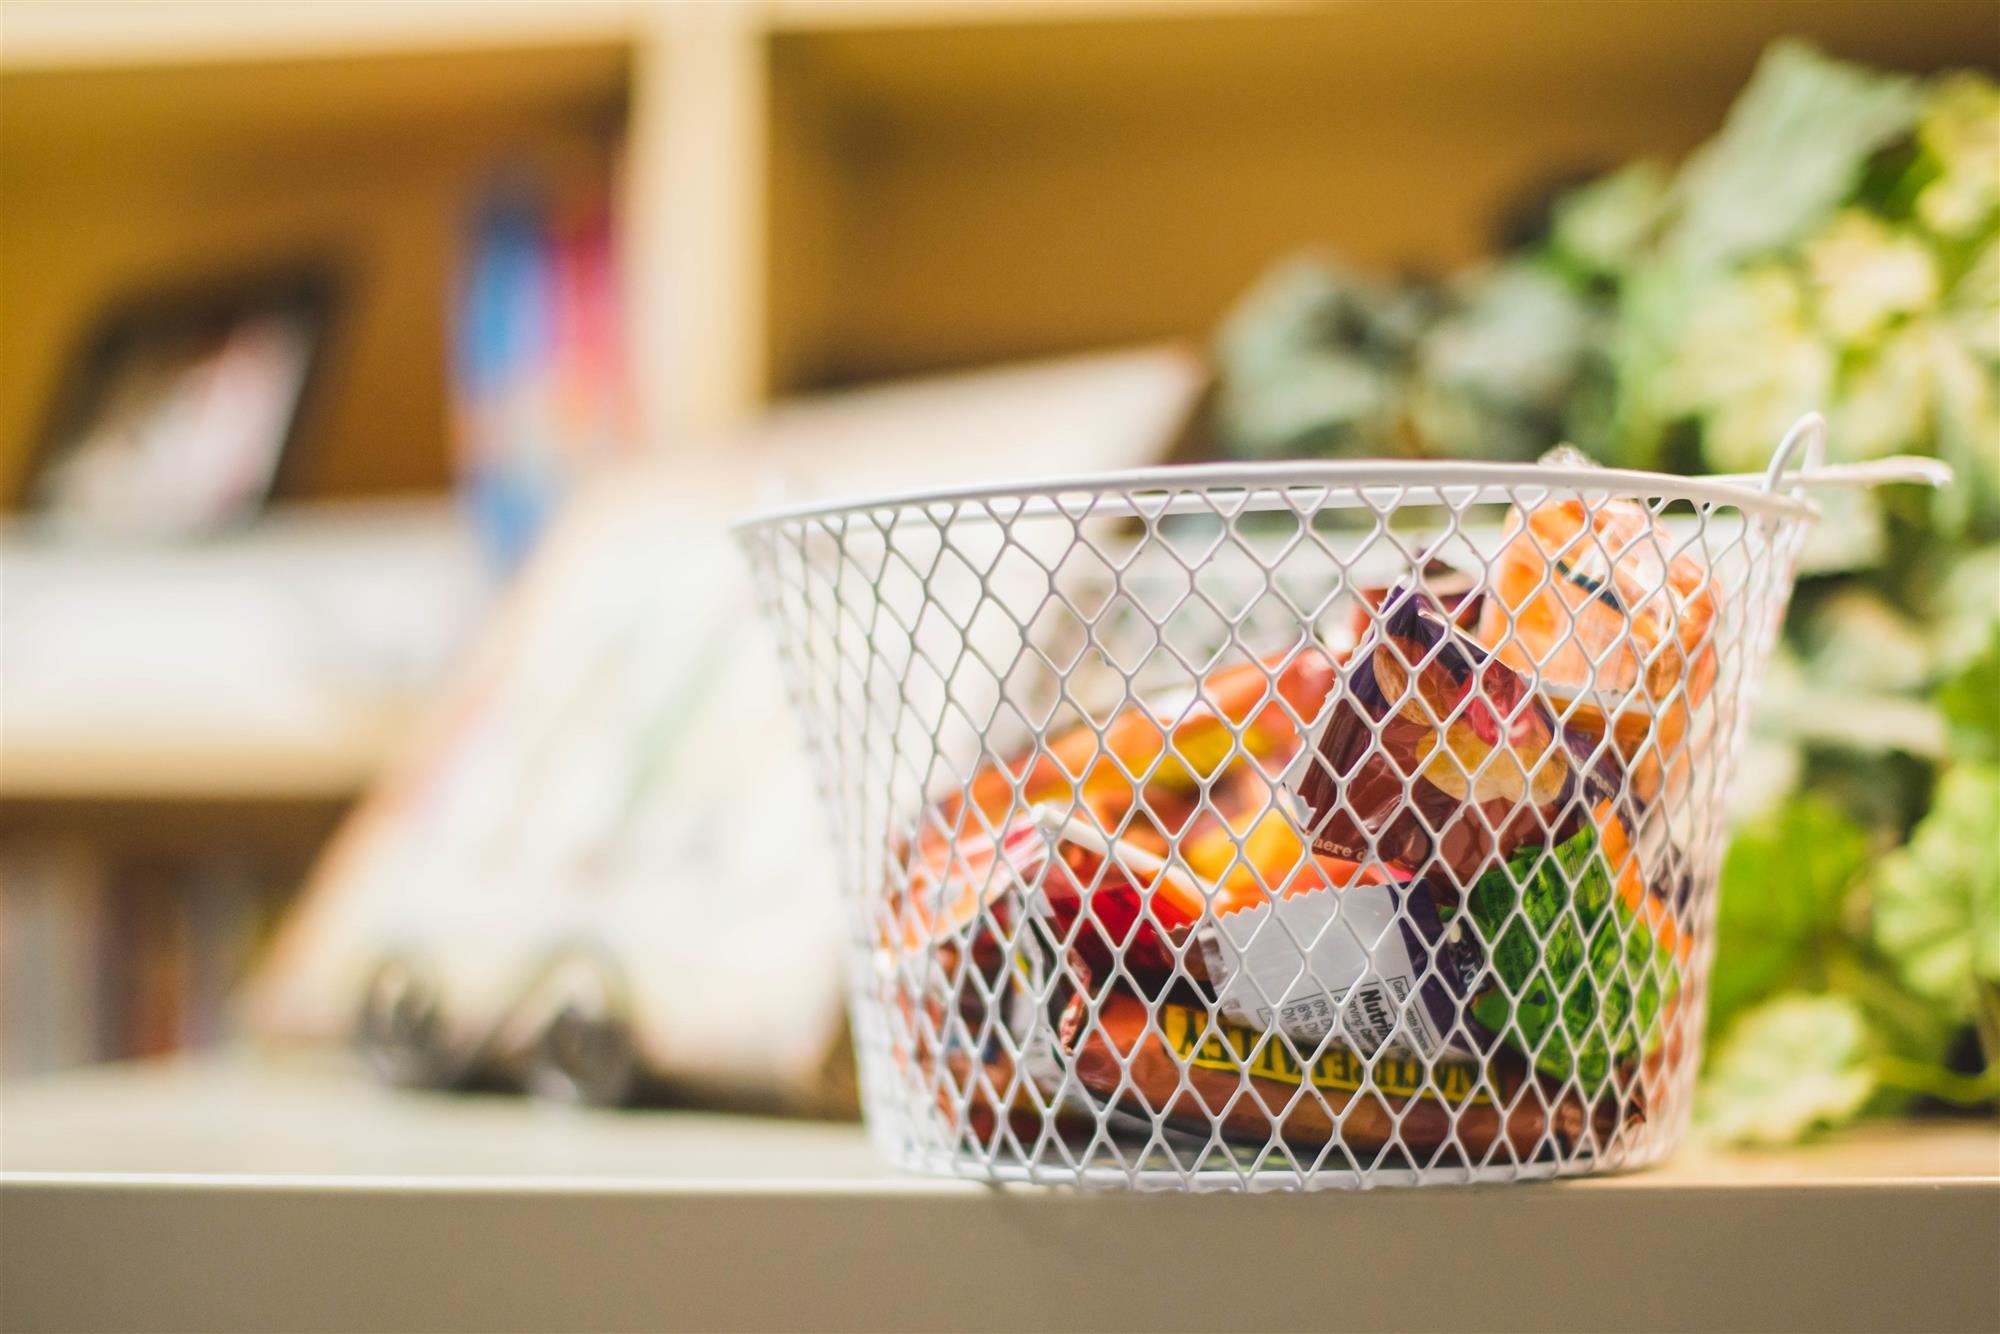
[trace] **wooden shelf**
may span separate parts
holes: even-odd
[[[167,6],[144,0],[95,0],[85,5],[56,0],[23,0],[8,6],[0,70],[50,70],[243,60],[291,59],[509,46],[543,46],[628,40],[646,6],[638,0],[512,0],[503,4],[469,4],[454,0],[399,0],[396,4],[329,5],[307,0],[267,0],[251,6],[226,0],[183,0]]]
[[[490,591],[481,551],[453,505],[441,502],[317,507],[280,511],[249,531],[191,547],[154,549],[47,542],[14,530],[0,538],[9,598],[0,644],[8,665],[5,712],[0,717],[0,800],[159,799],[347,800],[365,788],[392,753]]]
[[[678,1112],[596,1113],[378,1089],[338,1063],[216,1062],[104,1070],[11,1089],[0,1106],[0,1271],[11,1327],[392,1328],[865,1328],[1118,1327],[1684,1329],[1987,1329],[2000,1317],[1991,1263],[1992,1222],[2000,1213],[2000,1137],[1991,1123],[1876,1127],[1797,1151],[1759,1155],[1686,1154],[1650,1173],[1540,1185],[1300,1196],[1137,1196],[907,1178],[885,1171],[858,1128]],[[1168,1281],[1160,1262],[1203,1251],[1219,1257],[1182,1282]]]
[[[381,17],[403,12],[398,5],[149,5],[114,8],[8,4],[0,91],[8,121],[0,142],[0,257],[4,257],[9,319],[0,322],[0,500],[19,495],[26,456],[65,364],[107,304],[138,291],[307,261],[330,268],[338,285],[328,377],[301,444],[300,489],[312,497],[436,490],[448,481],[447,309],[460,235],[495,170],[524,161],[563,171],[609,174],[629,88],[630,46],[589,30],[547,43],[488,44],[484,31],[460,25],[466,45],[426,41]],[[362,16],[355,39],[374,32],[380,49],[347,49],[301,32],[277,42],[271,15]],[[172,41],[179,16],[206,14],[217,39],[233,30],[241,46]],[[34,35],[55,18],[113,44],[103,49]],[[487,13],[487,6],[444,5],[436,10]]]
[[[1502,213],[1563,174],[1604,169],[1643,154],[1676,157],[1714,132],[1764,47],[1781,35],[1803,36],[1838,54],[1917,71],[2000,60],[2000,33],[1982,4],[1913,0],[1888,15],[1874,0],[1651,1],[1596,6],[1545,0],[1440,0],[1412,5],[1361,0],[1338,5],[1070,11],[1070,21],[945,21],[787,28],[773,34],[767,367],[775,391],[1153,337],[1203,337],[1266,265],[1299,248],[1321,248],[1364,267],[1444,269],[1490,253]]]
[[[95,800],[118,798],[169,800],[251,797],[260,800],[348,800],[365,790],[382,769],[411,714],[404,710],[365,720],[344,718],[337,724],[299,737],[193,737],[181,732],[153,737],[114,731],[93,734],[67,731],[49,737],[10,735],[0,759],[0,799]]]
[[[757,6],[763,22],[772,32],[817,32],[864,29],[1065,25],[1083,21],[1109,20],[1126,23],[1198,19],[1224,14],[1248,15],[1298,12],[1352,3],[1356,0],[762,0]]]
[[[145,0],[10,0],[0,70],[46,69],[372,54],[467,48],[633,41],[657,22],[660,0],[507,0],[503,3],[473,4],[458,0],[399,0],[395,3],[337,7],[310,0],[268,0],[251,7],[228,0],[183,0],[168,6]],[[769,31],[816,31],[935,25],[983,25],[1194,17],[1228,11],[1301,9],[1316,0],[755,0],[744,6],[756,26]]]

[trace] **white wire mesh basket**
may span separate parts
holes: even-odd
[[[1788,435],[1766,477],[1689,479],[1595,468],[1568,457],[1539,465],[1341,464],[1188,467],[783,511],[741,527],[816,761],[852,926],[851,1003],[867,1122],[887,1158],[910,1169],[994,1180],[1180,1188],[1258,1189],[1511,1180],[1627,1168],[1660,1159],[1684,1128],[1698,1060],[1729,776],[1813,511],[1800,480],[1854,483],[1914,476],[1900,465],[1785,475],[1797,451],[1815,468],[1824,428],[1815,416]]]

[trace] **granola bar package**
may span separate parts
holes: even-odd
[[[1205,980],[1222,1017],[1256,1030],[1277,1030],[1309,1045],[1330,1034],[1363,1056],[1385,1049],[1433,1057],[1450,1045],[1466,1048],[1458,1014],[1480,972],[1481,954],[1463,930],[1446,926],[1436,894],[1427,880],[1315,854],[1309,861],[1319,875],[1295,881],[1293,891],[1218,913],[1198,931]]]
[[[1393,1147],[1412,1155],[1432,1155],[1452,1141],[1469,1158],[1486,1154],[1502,1139],[1516,1154],[1532,1154],[1547,1134],[1572,1143],[1585,1129],[1586,1109],[1573,1095],[1543,1093],[1517,1059],[1505,1054],[1490,1063],[1459,1054],[1428,1060],[1413,1056],[1362,1057],[1339,1043],[1309,1044],[1211,1017],[1203,1007],[1169,1004],[1154,1007],[1115,993],[1094,1010],[1078,999],[1065,1016],[1064,1038],[1074,1049],[1077,1079],[1092,1092],[1143,1117],[1156,1117],[1205,1135],[1217,1127],[1226,1139],[1256,1147],[1276,1138],[1298,1153],[1314,1154],[1337,1142],[1353,1154],[1368,1155]],[[1609,1130],[1609,1113],[1598,1113],[1602,1130]]]

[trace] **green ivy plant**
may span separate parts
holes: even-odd
[[[1238,456],[1393,455],[1529,459],[1568,439],[1610,464],[1684,471],[1761,471],[1774,442],[1802,411],[1827,411],[1833,459],[1925,452],[1953,463],[1958,484],[1938,495],[1912,488],[1826,496],[1731,809],[1742,818],[1722,871],[1717,954],[1709,982],[1711,1052],[1696,1121],[1721,1142],[1783,1143],[1870,1112],[2000,1105],[2000,86],[1977,72],[1920,78],[1867,70],[1788,41],[1771,48],[1714,138],[1680,165],[1634,162],[1551,201],[1541,241],[1444,281],[1384,280],[1315,256],[1289,260],[1248,294],[1218,334],[1217,431],[1223,449]],[[1515,1003],[1495,1019],[1543,1061],[1588,1076],[1605,1055],[1549,1009]],[[1486,905],[1495,925],[1535,914],[1533,868],[1494,881]],[[1535,978],[1509,989],[1532,1003]]]

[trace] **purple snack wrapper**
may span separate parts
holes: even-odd
[[[1615,797],[1621,786],[1615,764],[1597,742],[1564,730],[1524,678],[1456,628],[1427,596],[1404,589],[1393,596],[1349,666],[1346,682],[1311,742],[1312,753],[1296,788],[1315,853],[1403,868],[1463,891],[1483,872],[1522,846],[1559,844],[1578,830],[1593,806]]]

